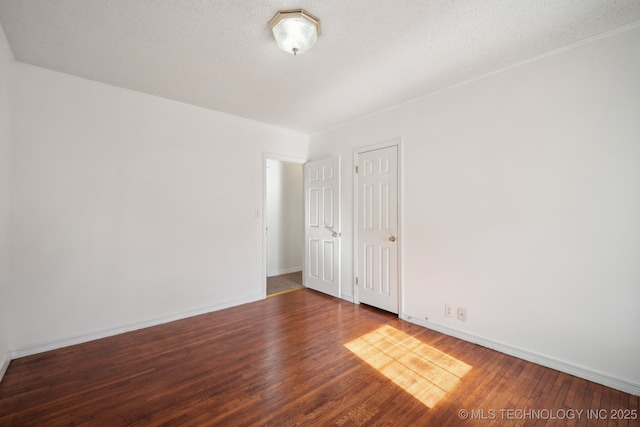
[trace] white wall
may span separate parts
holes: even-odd
[[[304,248],[303,209],[303,196],[302,165],[273,159],[267,159],[267,216],[268,220],[267,245],[267,276],[273,276],[302,270],[302,264]]]
[[[9,272],[9,239],[10,199],[10,165],[9,161],[10,153],[10,95],[9,91],[10,71],[13,64],[13,56],[9,47],[3,31],[0,26],[0,380],[9,362],[9,328],[8,324],[9,294],[10,277]]]
[[[284,240],[284,249],[283,254],[285,270],[301,271],[304,257],[304,202],[303,179],[303,165],[295,163],[283,162],[283,178],[285,190],[283,200],[283,213],[282,220],[285,227]]]
[[[262,298],[262,151],[307,158],[309,141],[306,135],[236,117],[92,82],[21,64],[15,64],[15,111],[13,127],[13,223],[11,228],[13,271],[12,350],[18,355],[170,319]]]
[[[352,148],[401,137],[403,141],[403,296],[402,315],[417,323],[483,343],[639,394],[640,386],[640,138],[640,27],[636,26],[468,83],[400,106],[312,137],[311,159],[343,155],[342,221],[343,227],[343,283],[352,285]],[[468,309],[466,323],[444,316],[445,303]]]

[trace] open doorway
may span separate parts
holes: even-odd
[[[303,288],[304,232],[303,218],[304,214],[303,173],[303,163],[298,161],[292,162],[284,159],[265,156],[265,201],[264,205],[265,221],[265,272],[266,278],[265,291],[266,297]]]

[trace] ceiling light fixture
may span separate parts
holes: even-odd
[[[278,46],[284,51],[294,55],[306,53],[315,43],[320,33],[320,20],[302,9],[292,10],[280,11],[269,21],[269,25],[273,33]]]

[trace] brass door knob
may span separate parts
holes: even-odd
[[[394,242],[396,241],[396,237],[395,236],[391,236],[390,238],[389,236],[389,240],[390,242]]]

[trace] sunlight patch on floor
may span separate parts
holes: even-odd
[[[471,366],[432,347],[389,325],[384,325],[374,331],[346,343],[345,347],[425,405],[431,408],[456,387],[464,375],[470,370]]]

